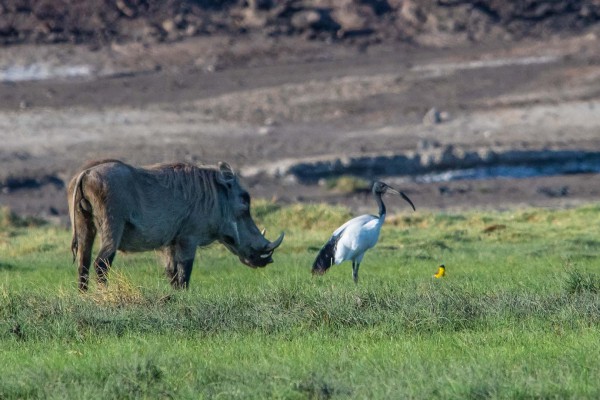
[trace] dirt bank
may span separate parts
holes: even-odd
[[[592,23],[564,37],[549,35],[516,41],[499,40],[432,48],[396,40],[358,42],[350,40],[308,40],[305,34],[269,35],[249,29],[242,34],[213,34],[172,41],[116,41],[97,47],[67,44],[10,46],[0,49],[0,187],[0,202],[20,213],[63,219],[67,212],[63,186],[75,169],[89,159],[113,157],[140,164],[180,160],[212,163],[226,159],[242,173],[252,194],[285,202],[300,201],[344,202],[356,209],[371,209],[369,196],[332,193],[319,184],[306,185],[287,175],[268,174],[268,168],[286,163],[371,155],[410,154],[424,158],[450,147],[466,154],[504,149],[543,154],[548,151],[600,152],[600,47]],[[390,177],[407,191],[420,208],[510,207],[523,205],[564,206],[597,199],[597,174],[537,178],[424,183]]]

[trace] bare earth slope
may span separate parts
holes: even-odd
[[[211,163],[225,159],[241,171],[252,195],[286,201],[319,201],[344,202],[356,209],[373,209],[369,195],[334,193],[313,182],[304,182],[292,172],[295,165],[351,166],[353,160],[383,155],[400,156],[439,167],[460,168],[474,153],[490,160],[529,150],[550,157],[558,151],[600,152],[600,50],[595,29],[596,8],[579,2],[577,11],[553,8],[542,11],[501,9],[491,1],[487,12],[462,2],[427,3],[397,2],[346,2],[351,5],[370,7],[372,14],[361,29],[342,28],[339,9],[326,2],[299,2],[286,13],[274,6],[249,2],[247,7],[233,1],[214,11],[202,6],[187,12],[186,18],[204,13],[222,22],[241,14],[237,22],[264,16],[241,34],[230,31],[231,24],[216,24],[222,28],[209,35],[188,29],[193,23],[180,21],[171,35],[163,28],[162,36],[131,41],[119,25],[99,42],[97,33],[73,39],[22,34],[4,36],[6,41],[22,44],[0,49],[0,187],[0,202],[20,213],[63,219],[67,210],[63,186],[75,169],[89,159],[113,157],[140,164],[179,160]],[[419,208],[511,207],[522,204],[561,206],[598,199],[598,174],[511,179],[475,180],[430,183],[402,178],[402,167],[387,177],[408,193]],[[483,40],[469,41],[469,24],[441,30],[440,12],[452,12],[458,22],[477,11],[487,15]],[[328,30],[324,25],[296,26],[299,13],[309,19],[311,10],[338,22],[338,29]],[[132,1],[105,4],[141,11],[149,3]],[[539,15],[525,30],[525,19],[514,16],[529,12]],[[119,23],[138,19],[119,10]],[[419,17],[409,32],[406,20],[412,13]],[[517,31],[529,38],[505,40]],[[85,43],[79,46],[61,42],[66,40]],[[31,44],[35,41],[60,43],[49,45]],[[393,31],[383,19],[395,22]],[[380,13],[377,4],[390,6]],[[575,27],[566,35],[564,25]],[[290,25],[292,30],[272,30]],[[365,178],[379,177],[366,171]],[[153,14],[141,18],[149,22]]]

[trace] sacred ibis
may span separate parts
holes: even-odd
[[[386,213],[386,208],[382,200],[383,194],[388,193],[397,194],[406,200],[412,207],[415,211],[415,207],[412,202],[405,194],[394,189],[383,182],[378,181],[373,184],[372,191],[374,197],[379,207],[379,216],[366,214],[353,218],[335,230],[333,234],[326,244],[322,247],[313,264],[312,269],[312,274],[324,274],[334,263],[336,265],[348,260],[352,260],[352,275],[355,283],[358,283],[358,272],[360,264],[366,251],[371,248],[377,243],[381,227],[385,221]]]

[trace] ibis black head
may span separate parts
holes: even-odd
[[[402,192],[400,192],[385,183],[380,181],[376,181],[373,185],[372,191],[375,196],[381,196],[386,193],[391,193],[396,194],[400,196],[409,203],[414,211],[416,209],[412,201]]]
[[[373,185],[372,190],[374,194],[383,194],[387,192],[390,189],[395,190],[385,183],[380,181],[376,181]]]

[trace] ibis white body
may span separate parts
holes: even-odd
[[[362,215],[352,219],[344,224],[334,232],[333,237],[337,237],[337,243],[333,261],[337,265],[345,261],[350,260],[357,263],[361,262],[366,251],[375,246],[379,238],[381,227],[386,219],[384,214],[378,217],[373,215]]]

